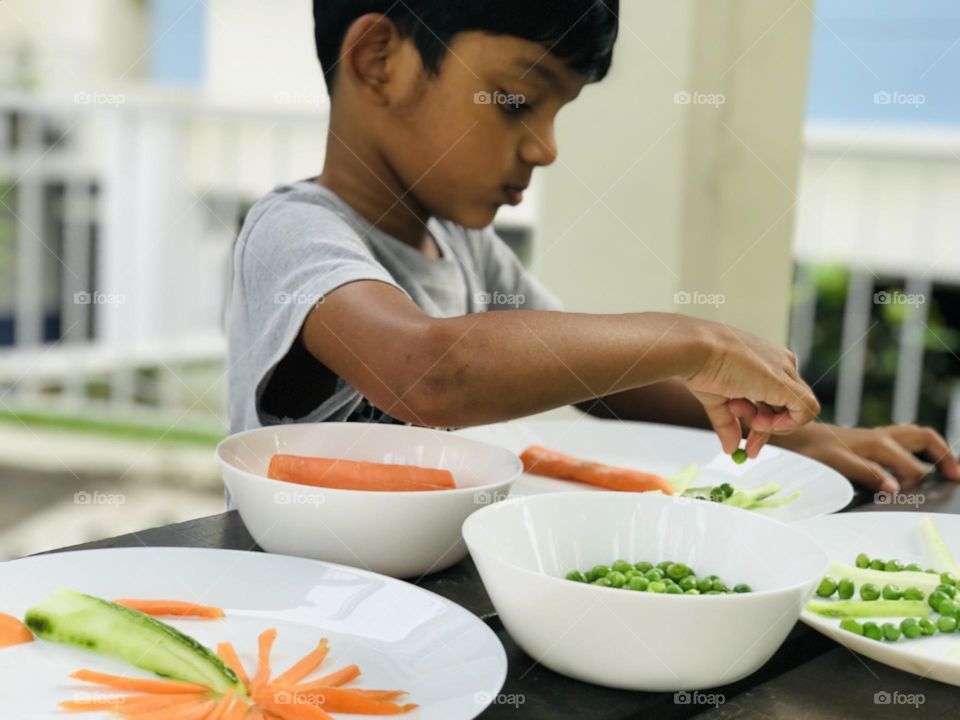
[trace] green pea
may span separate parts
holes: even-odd
[[[691,589],[684,591],[684,594],[693,595],[699,595],[700,591],[699,590],[695,588],[691,588]]]
[[[957,628],[957,619],[951,616],[941,615],[937,621],[937,627],[940,632],[947,633],[954,632]]]
[[[635,563],[634,568],[641,573],[645,573],[650,570],[653,569],[653,565],[650,563],[645,561],[642,561]]]
[[[680,589],[686,592],[691,589],[697,589],[697,581],[695,577],[691,575],[687,576],[682,578],[678,582]]]
[[[904,571],[918,572],[922,572],[921,566],[915,563],[910,563],[904,567]]]
[[[602,577],[604,577],[611,571],[610,567],[603,565],[595,565],[587,574],[588,580],[592,582]]]
[[[641,575],[640,573],[631,567],[631,569],[623,572],[624,576],[628,581],[633,578]]]
[[[701,593],[705,593],[711,590],[712,586],[712,580],[706,578],[702,578],[697,583],[697,588]]]
[[[611,587],[611,582],[606,577],[602,577],[592,581],[591,584],[603,587]]]
[[[932,636],[937,630],[935,623],[928,618],[921,618],[918,623],[920,630],[922,636]]]
[[[869,565],[870,569],[876,570],[883,571],[885,567],[885,561],[878,559],[872,559]]]
[[[666,576],[676,581],[689,576],[692,574],[691,568],[681,563],[671,563],[666,570]]]
[[[924,600],[924,595],[923,591],[918,588],[914,586],[909,586],[904,590],[903,597],[906,600]]]
[[[942,615],[955,616],[960,608],[960,603],[949,598],[944,598],[937,607],[937,611]]]
[[[649,585],[649,581],[642,577],[633,577],[628,581],[627,585],[628,589],[638,591],[646,591]]]
[[[739,448],[731,454],[731,459],[737,464],[743,464],[748,458],[746,450],[742,448]]]
[[[870,621],[863,623],[862,629],[864,636],[876,640],[882,640],[883,636],[883,631],[877,623]]]
[[[909,639],[914,639],[920,636],[921,632],[920,626],[915,618],[906,618],[900,622],[900,629],[904,636]]]
[[[674,564],[673,561],[664,561],[657,564],[656,567],[659,570],[666,576],[666,572],[668,567],[672,564]]]
[[[836,580],[828,576],[822,579],[816,591],[817,595],[824,598],[829,598],[836,592],[838,585]]]
[[[682,594],[684,591],[680,589],[680,587],[674,584],[667,587],[665,592],[668,594]]]
[[[948,585],[955,586],[958,584],[958,580],[952,573],[948,572],[941,573],[941,582]]]
[[[896,559],[886,561],[884,570],[888,572],[899,572],[903,570],[902,564]]]
[[[845,578],[839,581],[838,588],[838,597],[845,600],[853,597],[855,590],[855,586],[852,580]]]
[[[856,620],[852,618],[846,618],[840,622],[840,628],[846,631],[859,635],[863,635],[863,626]]]
[[[662,580],[664,576],[663,572],[656,568],[653,568],[645,573],[644,576],[647,579],[652,582]]]
[[[719,487],[715,487],[710,490],[709,495],[709,499],[714,502],[721,503],[727,498],[723,491]]]
[[[937,570],[932,568],[928,568],[924,571],[929,574],[935,574],[940,575],[940,572]]]
[[[728,483],[724,483],[718,487],[724,494],[727,499],[732,496],[734,492],[734,488]]]
[[[649,584],[648,589],[649,592],[658,593],[665,593],[667,588],[666,584],[661,581],[654,581]]]
[[[950,600],[949,596],[942,592],[938,591],[935,591],[928,596],[928,603],[932,609],[939,611],[939,607],[942,602]]]
[[[856,567],[864,569],[869,567],[871,561],[869,556],[864,553],[859,553],[856,558],[855,563]]]
[[[902,599],[903,593],[898,586],[892,584],[888,584],[883,587],[882,594],[883,598],[887,600],[897,600]]]
[[[719,580],[714,580],[711,585],[711,590],[717,591],[723,593],[729,592],[729,588],[725,584]]]
[[[567,580],[584,583],[588,582],[587,576],[582,572],[578,570],[573,570],[565,576]]]
[[[620,572],[616,571],[611,571],[606,577],[612,587],[619,588],[623,587],[626,583],[626,579],[624,575]]]
[[[724,592],[716,590],[710,590],[705,593],[702,594],[711,595],[720,595],[725,594]]]
[[[632,564],[622,559],[618,559],[612,564],[611,569],[618,572],[623,573],[634,569]]]
[[[957,590],[955,586],[944,584],[936,586],[935,590],[942,592],[951,598],[956,598]]]
[[[752,592],[751,587],[747,584],[741,583],[734,586],[733,591],[735,593],[748,593]]]
[[[869,601],[877,600],[880,596],[880,590],[874,583],[863,583],[860,588],[860,596],[862,600]]]
[[[901,631],[898,626],[888,622],[883,624],[882,627],[885,641],[895,642],[901,638]]]

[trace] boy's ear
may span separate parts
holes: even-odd
[[[344,39],[340,61],[342,74],[347,74],[360,91],[380,104],[385,104],[389,101],[385,86],[390,81],[391,58],[397,51],[401,38],[394,23],[384,15],[371,13],[360,17],[351,25]]]

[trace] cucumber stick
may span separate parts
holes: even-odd
[[[24,623],[39,637],[51,641],[75,645],[120,658],[136,666],[167,678],[201,684],[219,692],[229,691],[246,696],[246,691],[234,672],[211,650],[175,628],[144,614],[95,597],[60,587],[25,613]]]

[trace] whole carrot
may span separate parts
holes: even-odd
[[[539,446],[532,446],[525,449],[520,455],[525,471],[532,474],[585,483],[613,490],[635,492],[660,491],[667,495],[673,495],[673,489],[669,481],[659,475],[580,459]]]
[[[455,485],[452,474],[446,470],[404,465],[280,454],[274,454],[270,461],[267,474],[269,478],[306,485],[329,488],[371,491],[423,491],[453,489]]]

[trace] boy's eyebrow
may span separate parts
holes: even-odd
[[[561,84],[559,78],[553,71],[541,64],[539,58],[532,62],[521,60],[514,61],[514,67],[522,72],[521,78],[532,71],[539,74],[542,78],[555,87],[559,87]]]

